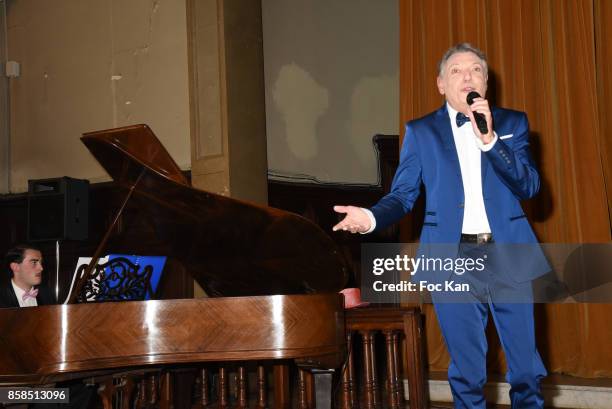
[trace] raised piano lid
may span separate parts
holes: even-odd
[[[148,126],[135,125],[126,127],[83,134],[82,141],[114,180],[127,191],[134,187],[134,199],[152,225],[160,245],[153,250],[179,260],[210,296],[293,294],[340,291],[348,280],[348,268],[338,248],[328,235],[312,222],[295,214],[230,198],[193,188]],[[113,248],[108,250],[123,252],[147,252],[134,243],[128,248]]]

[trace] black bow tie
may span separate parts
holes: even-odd
[[[470,120],[467,116],[460,112],[458,112],[456,116],[456,121],[457,127],[460,127],[467,122],[470,122]]]

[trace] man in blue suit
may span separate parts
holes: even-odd
[[[547,272],[549,268],[520,204],[520,200],[532,198],[539,191],[540,179],[529,152],[527,116],[521,112],[493,107],[483,97],[475,98],[471,106],[465,101],[470,91],[486,97],[488,70],[485,54],[469,44],[463,43],[450,48],[440,61],[437,82],[438,91],[445,96],[446,102],[439,110],[407,123],[399,164],[390,192],[370,209],[348,206],[335,206],[335,211],[347,214],[333,229],[366,234],[396,222],[412,209],[423,183],[426,191],[426,208],[424,225],[421,234],[421,248],[454,248],[453,257],[477,257],[491,251],[494,256],[484,272],[462,277],[464,281],[470,283],[472,290],[457,303],[447,303],[441,294],[432,294],[439,323],[451,358],[448,374],[456,408],[486,408],[483,390],[486,380],[486,360],[487,344],[485,330],[490,310],[508,362],[507,380],[511,385],[510,397],[513,408],[544,408],[539,381],[547,374],[535,345],[533,306],[531,302],[531,280]],[[474,113],[484,116],[487,132],[480,132]]]

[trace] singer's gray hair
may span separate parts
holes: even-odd
[[[462,43],[455,45],[448,49],[443,56],[438,65],[438,75],[441,76],[444,69],[448,60],[455,54],[459,53],[470,52],[474,54],[482,61],[483,67],[485,71],[485,75],[489,74],[488,73],[488,67],[486,55],[479,49],[475,47],[468,43]]]

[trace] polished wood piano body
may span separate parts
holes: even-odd
[[[344,316],[341,296],[337,293],[347,281],[349,270],[334,242],[317,226],[295,214],[194,189],[146,124],[84,134],[82,140],[124,193],[125,199],[99,245],[84,276],[76,281],[68,305],[0,310],[0,384],[39,384],[128,369],[202,362],[292,360],[305,367],[340,367],[345,351]],[[83,289],[100,256],[109,252],[166,255],[182,265],[212,298],[94,303],[84,303]],[[140,217],[147,218],[152,239],[123,241],[114,236],[109,249],[109,238],[121,230],[123,210],[128,203],[141,209]]]
[[[44,384],[77,377],[93,376],[112,370],[153,366],[206,362],[282,360],[293,359],[305,367],[338,367],[344,352],[344,317],[342,313],[342,299],[336,294],[315,295],[285,295],[179,300],[118,302],[44,306],[36,308],[13,308],[0,311],[0,384]]]

